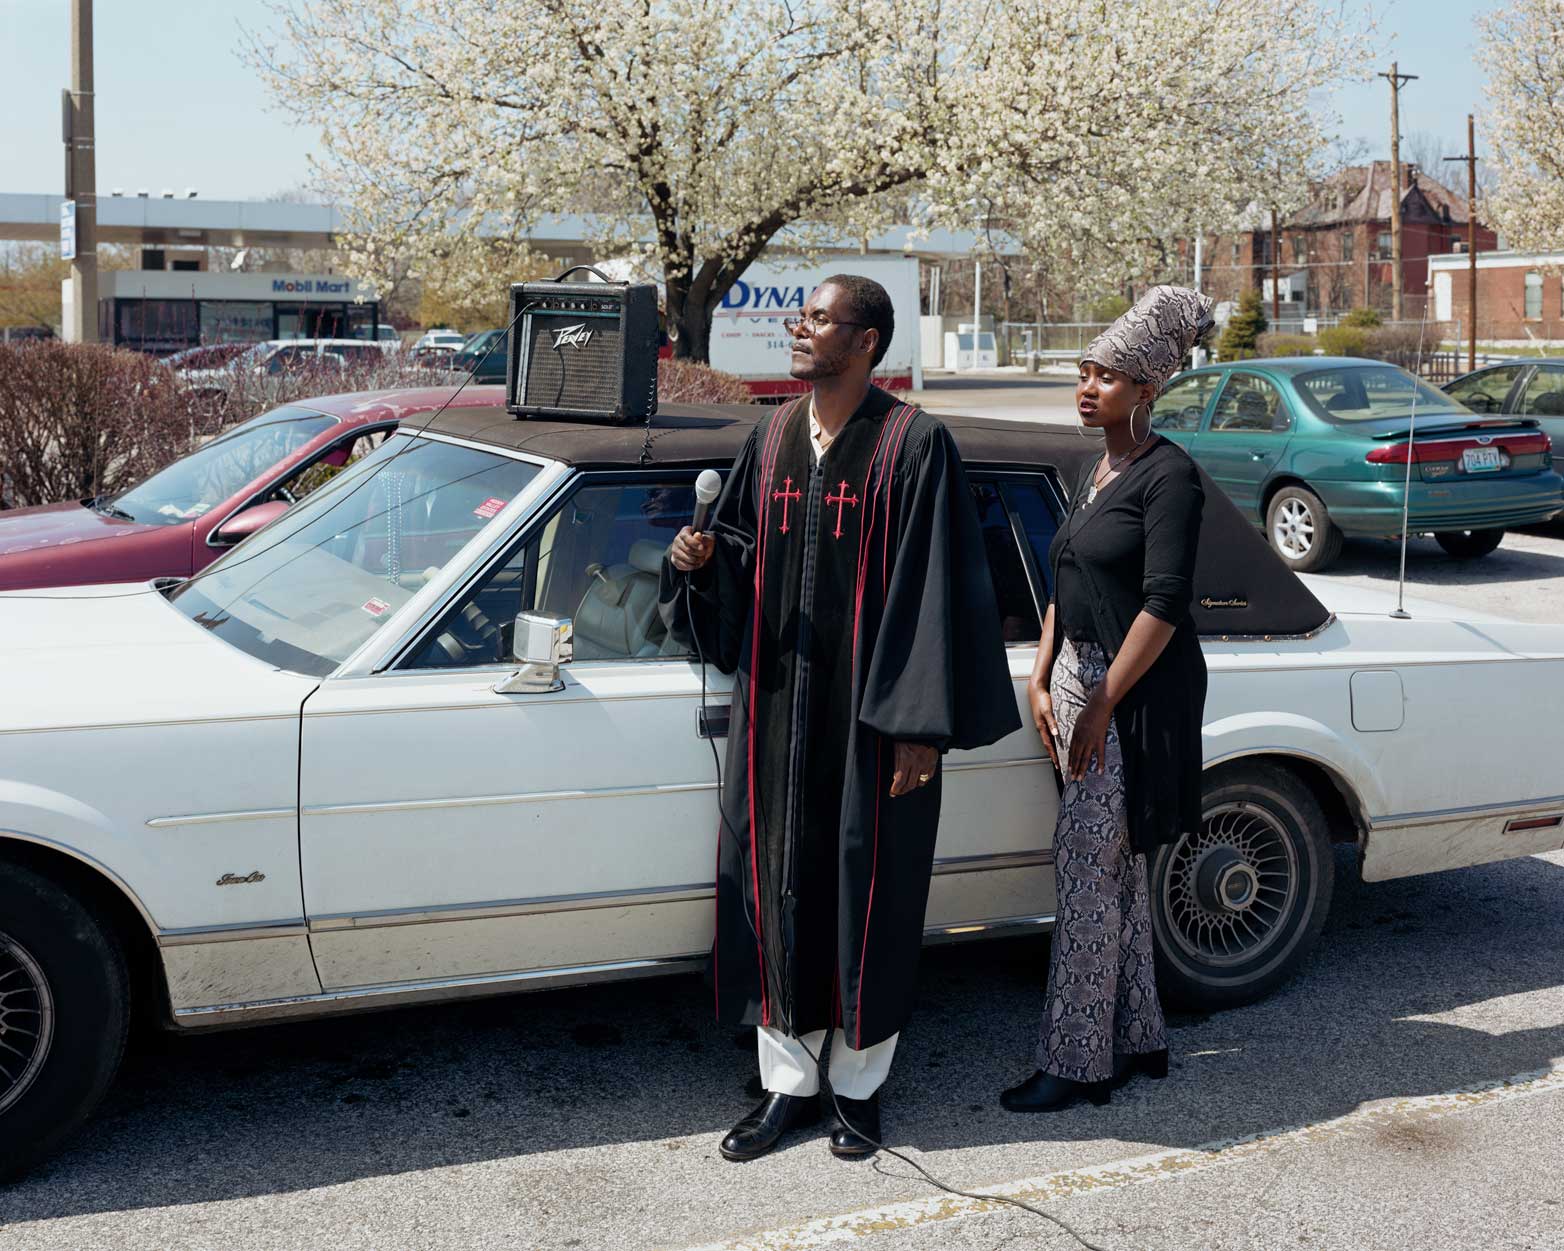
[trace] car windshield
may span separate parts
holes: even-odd
[[[338,476],[256,538],[244,543],[169,596],[176,608],[229,643],[272,665],[320,677],[330,673],[379,629],[536,477],[540,467],[495,453],[399,434]]]
[[[283,407],[256,418],[215,439],[112,500],[99,501],[97,507],[145,524],[174,525],[201,517],[339,422],[338,418],[299,408]]]
[[[1366,365],[1333,367],[1301,373],[1295,379],[1297,391],[1318,416],[1333,422],[1353,422],[1405,417],[1411,413],[1414,393],[1418,415],[1467,415],[1470,411],[1450,396],[1399,368],[1389,365]]]

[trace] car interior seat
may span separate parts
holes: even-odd
[[[630,546],[627,563],[610,566],[592,565],[586,569],[591,579],[574,617],[575,653],[576,659],[646,657],[661,655],[667,638],[666,629],[657,610],[661,564],[667,547],[651,540],[638,540]]]
[[[1546,391],[1536,398],[1532,405],[1532,412],[1537,415],[1552,416],[1564,416],[1564,391]]]

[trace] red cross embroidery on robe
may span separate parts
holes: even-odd
[[[843,532],[842,528],[843,510],[845,506],[857,507],[860,501],[856,493],[849,496],[846,491],[849,485],[844,479],[840,484],[836,494],[832,495],[828,494],[825,498],[825,504],[836,504],[838,511],[833,537],[838,540],[842,537]]]
[[[773,492],[773,501],[779,500],[783,501],[783,514],[779,532],[786,534],[789,529],[788,519],[790,502],[801,499],[801,491],[793,486],[791,477],[787,476],[785,480],[783,490]]]

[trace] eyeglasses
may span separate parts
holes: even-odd
[[[806,316],[785,319],[782,323],[784,329],[789,335],[810,337],[828,331],[834,326],[840,325],[866,328],[868,324],[851,321],[834,321],[818,310]]]

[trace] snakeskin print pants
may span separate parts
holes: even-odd
[[[1075,1081],[1096,1081],[1111,1078],[1113,1057],[1166,1049],[1166,1026],[1155,986],[1146,857],[1129,849],[1124,768],[1116,729],[1110,719],[1104,772],[1089,770],[1082,781],[1066,781],[1054,840],[1057,904],[1046,1004],[1036,1058],[1040,1070]],[[1108,669],[1101,646],[1066,640],[1054,666],[1050,688],[1064,759],[1079,714]]]

